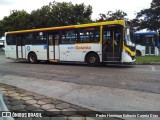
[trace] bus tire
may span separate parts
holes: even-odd
[[[37,57],[35,53],[30,53],[28,57],[28,58],[30,62],[31,63],[35,63],[33,64],[38,63]]]
[[[86,61],[89,67],[90,66],[98,66],[100,62],[99,56],[95,53],[89,53],[91,54],[87,55],[87,57]]]
[[[136,50],[136,56],[141,56],[141,52],[138,50]]]

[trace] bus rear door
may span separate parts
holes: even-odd
[[[57,32],[52,32],[54,33],[49,33],[49,59],[55,60],[59,60],[59,33]]]
[[[16,46],[16,48],[17,58],[22,59],[20,58],[25,58],[26,56],[25,43],[25,35],[17,35]]]

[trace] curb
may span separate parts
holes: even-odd
[[[160,65],[160,62],[136,62],[134,63],[132,64],[134,65]]]

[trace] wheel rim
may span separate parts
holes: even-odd
[[[89,62],[91,63],[95,63],[96,62],[96,58],[94,57],[90,57]]]
[[[34,55],[33,57],[31,54],[30,59],[30,61],[33,62],[35,61]]]

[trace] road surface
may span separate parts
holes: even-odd
[[[143,110],[160,111],[160,65],[132,65],[128,66],[124,65],[109,65],[102,67],[89,67],[84,64],[73,64],[59,63],[53,64],[49,63],[31,64],[27,62],[16,62],[5,59],[4,55],[0,55],[0,82],[12,85],[29,90],[46,95],[51,97],[55,97],[75,104],[95,110],[99,110],[103,111],[107,110],[120,111],[132,111]]]

